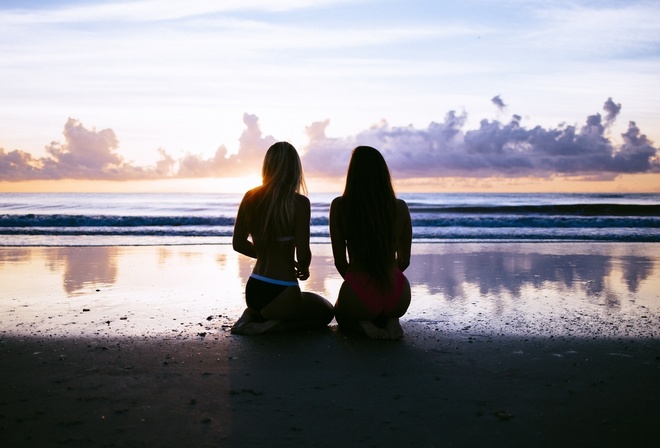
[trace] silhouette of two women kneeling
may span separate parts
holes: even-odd
[[[236,251],[257,260],[247,283],[245,293],[247,308],[231,330],[235,334],[257,334],[274,331],[326,327],[335,316],[340,329],[358,330],[375,339],[399,339],[404,335],[399,319],[407,311],[411,298],[410,285],[403,273],[410,263],[412,228],[410,216],[406,203],[395,196],[388,167],[380,152],[371,147],[359,146],[353,152],[348,169],[344,193],[332,201],[330,212],[330,232],[335,266],[344,280],[334,307],[324,298],[314,293],[301,291],[298,282],[308,279],[311,260],[310,239],[310,201],[302,194],[306,192],[301,161],[295,148],[287,142],[278,142],[271,146],[265,156],[262,169],[262,185],[247,192],[240,203],[234,229],[233,246]]]

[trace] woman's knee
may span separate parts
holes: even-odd
[[[302,301],[303,303],[302,310],[312,318],[328,319],[328,323],[334,317],[335,309],[331,303],[323,297],[317,294],[309,292],[302,292]]]
[[[341,287],[334,308],[335,315],[338,321],[342,319],[355,320],[370,320],[376,317],[378,313],[371,310],[362,302],[358,296],[348,284],[349,283],[344,282]]]
[[[411,301],[411,288],[409,283],[407,279],[406,279],[399,299],[396,304],[389,313],[385,313],[387,317],[394,317],[398,318],[403,316],[407,311],[410,305]]]
[[[261,314],[265,319],[274,320],[291,319],[296,310],[300,307],[302,296],[300,289],[296,286],[293,286],[286,289],[261,310]]]

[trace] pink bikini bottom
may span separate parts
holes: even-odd
[[[376,282],[371,279],[368,274],[359,272],[347,272],[345,276],[345,280],[368,309],[377,316],[392,312],[396,307],[400,300],[405,283],[405,275],[397,268],[394,273],[395,277],[394,282],[394,286],[391,290],[384,292],[378,288]]]

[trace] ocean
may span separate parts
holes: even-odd
[[[230,244],[236,212],[243,194],[135,193],[0,193],[0,246],[92,246],[191,245]],[[414,242],[489,241],[581,241],[660,242],[660,194],[547,194],[408,193],[397,195],[408,203],[413,223]],[[311,194],[312,209],[311,238],[313,243],[329,243],[328,216],[330,202],[337,194]]]

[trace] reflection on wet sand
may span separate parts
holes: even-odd
[[[0,332],[63,334],[122,335],[169,332],[198,334],[209,322],[206,317],[229,319],[241,298],[241,288],[237,273],[237,257],[225,247],[204,246],[194,247],[50,247],[0,248],[0,283],[4,286],[0,291]]]
[[[119,251],[118,247],[88,247],[86,248],[76,248],[72,251],[67,248],[59,248],[50,253],[52,263],[59,263],[63,264],[63,286],[65,291],[70,295],[80,292],[87,285],[97,285],[101,287],[114,284],[117,276],[117,259]]]
[[[49,329],[56,329],[60,317],[74,327],[87,326],[97,332],[117,331],[141,333],[146,329],[176,331],[183,334],[208,327],[205,317],[222,316],[227,322],[237,318],[244,305],[244,285],[253,267],[253,260],[235,253],[229,246],[116,247],[0,247],[0,314],[0,331],[13,331],[18,326],[31,322],[31,328],[37,328],[47,321]],[[510,325],[512,321],[538,322],[558,312],[563,320],[585,312],[595,319],[609,319],[612,313],[634,322],[621,324],[636,327],[644,320],[651,326],[660,312],[660,286],[658,244],[581,244],[521,243],[515,244],[415,244],[410,268],[406,272],[413,288],[413,304],[403,321],[424,319],[436,324],[444,322],[457,327]],[[301,284],[301,289],[320,293],[333,303],[342,281],[334,268],[330,245],[314,245],[310,279]],[[64,319],[66,309],[77,314],[75,319]]]
[[[413,313],[434,324],[442,323],[449,328],[473,329],[487,327],[503,333],[567,333],[589,335],[606,335],[654,336],[659,326],[660,299],[657,294],[660,290],[659,261],[656,245],[644,244],[547,244],[530,243],[526,244],[448,244],[424,247],[413,259],[414,268],[407,272],[413,288]]]
[[[426,285],[431,294],[439,294],[450,300],[464,298],[466,294],[465,285],[477,285],[480,295],[490,295],[507,294],[515,298],[520,297],[523,290],[529,287],[539,290],[550,286],[554,289],[574,293],[581,290],[589,297],[608,297],[607,307],[618,307],[620,300],[613,292],[624,290],[630,293],[638,292],[641,284],[652,279],[655,268],[655,262],[651,257],[641,256],[618,259],[610,255],[592,254],[561,255],[537,253],[519,253],[503,250],[496,252],[455,252],[439,254],[423,254],[415,256],[416,269],[411,270],[408,275],[412,283],[419,285]],[[620,277],[624,280],[621,284],[612,285],[611,278]]]
[[[117,274],[117,259],[120,251],[119,247],[66,247],[44,248],[1,248],[0,253],[0,269],[8,270],[12,267],[21,266],[30,266],[33,270],[35,284],[39,283],[38,279],[41,274],[38,270],[44,267],[54,273],[61,276],[63,289],[67,294],[72,295],[90,285],[110,285],[115,283]]]

